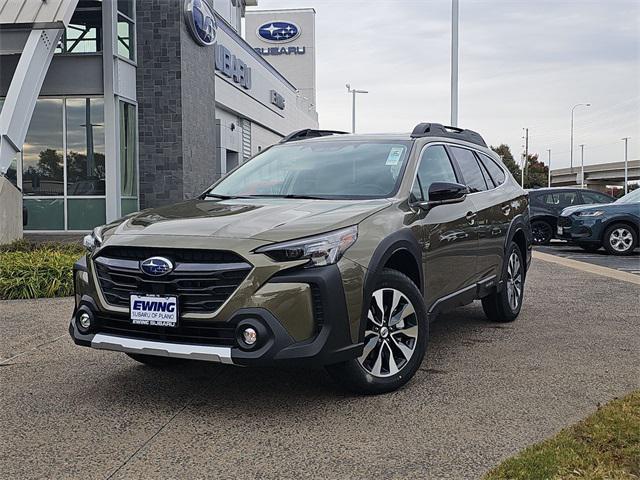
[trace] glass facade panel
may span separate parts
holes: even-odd
[[[71,196],[80,195],[105,195],[105,187],[104,103],[102,98],[66,99],[66,111],[67,195]]]
[[[117,3],[117,10],[132,19],[134,18],[134,9],[133,0],[118,0]]]
[[[64,163],[63,146],[63,99],[38,99],[35,108],[23,148],[23,195],[52,196],[62,196],[64,192],[64,186],[63,167]]]
[[[118,14],[117,31],[117,53],[121,56],[133,60],[135,59],[135,30],[133,22],[122,15]]]
[[[23,204],[27,211],[27,223],[24,230],[64,230],[64,201],[62,198],[52,199],[42,199],[24,198]]]
[[[119,110],[120,150],[121,190],[122,197],[137,197],[137,154],[136,149],[137,141],[136,134],[137,130],[136,113],[136,106],[120,101]]]
[[[97,0],[80,0],[68,26],[65,31],[55,53],[94,53],[102,51],[102,2]]]
[[[84,199],[67,199],[67,217],[68,215],[67,226],[68,230],[91,230],[96,226],[106,224],[106,210],[105,199],[98,198]]]
[[[138,201],[136,198],[123,198],[121,201],[121,215],[124,216],[139,210]]]

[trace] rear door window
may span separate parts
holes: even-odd
[[[494,184],[498,186],[505,182],[506,177],[504,172],[502,168],[497,164],[495,160],[486,155],[477,152],[477,154],[482,164],[488,172],[493,180]]]
[[[588,204],[602,204],[611,203],[612,199],[608,196],[600,193],[594,192],[581,192],[582,197],[583,199],[583,203]]]
[[[563,208],[570,206],[577,205],[581,204],[577,192],[556,192],[554,193],[547,193],[541,197],[543,205],[552,206]]]
[[[472,151],[464,148],[455,147],[451,147],[454,156],[459,165],[466,184],[469,188],[471,192],[477,192],[484,191],[488,189],[487,183],[476,158]]]

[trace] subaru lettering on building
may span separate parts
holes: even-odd
[[[297,38],[300,34],[300,28],[292,22],[280,21],[266,23],[260,26],[257,31],[258,36],[268,42],[279,43],[290,42]]]
[[[232,79],[236,83],[247,90],[251,90],[251,68],[233,54],[224,45],[218,44],[215,50],[215,69],[219,71],[225,76]]]

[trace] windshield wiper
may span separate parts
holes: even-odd
[[[236,196],[226,195],[211,193],[207,193],[206,195],[205,193],[205,198],[211,198],[209,197],[218,198],[224,200],[232,199],[245,198],[250,198],[252,197],[244,196]]]
[[[327,200],[327,198],[325,197],[305,195],[293,194],[285,194],[283,195],[254,195],[254,197],[278,198],[303,199],[308,199]]]

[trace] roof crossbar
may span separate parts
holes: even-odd
[[[302,130],[298,130],[291,133],[282,139],[279,143],[281,144],[290,142],[295,141],[307,139],[328,136],[339,134],[347,134],[347,132],[331,130],[304,129],[303,129]]]
[[[414,129],[411,135],[412,138],[433,137],[447,137],[465,141],[479,145],[486,148],[487,145],[482,136],[476,132],[471,130],[434,123],[419,123]]]

